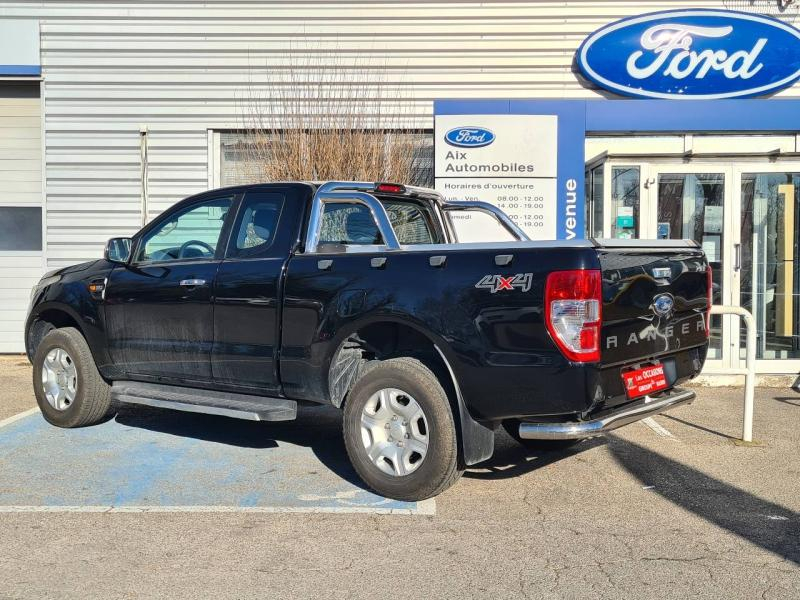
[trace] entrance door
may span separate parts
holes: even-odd
[[[735,184],[740,192],[737,215],[740,220],[740,237],[734,241],[734,302],[752,312],[756,325],[756,354],[758,371],[764,373],[784,373],[800,371],[800,254],[800,162],[737,164],[734,170]],[[745,329],[743,323],[735,334],[740,336],[739,356],[733,357],[734,364],[743,367],[745,360]]]
[[[692,239],[702,246],[711,265],[714,304],[729,304],[731,291],[730,271],[723,268],[729,260],[727,248],[731,234],[729,209],[732,196],[732,171],[729,166],[717,164],[688,164],[648,165],[647,178],[644,184],[647,201],[643,212],[646,218],[642,221],[643,239]],[[730,335],[728,317],[714,316],[711,320],[711,336],[707,360],[722,366],[724,344]]]
[[[711,264],[715,304],[731,304],[734,287],[731,280],[730,258],[734,231],[732,223],[737,211],[731,208],[733,196],[733,169],[729,163],[645,162],[638,160],[611,159],[591,166],[587,171],[587,228],[594,236],[621,239],[692,239],[702,246]],[[723,370],[730,360],[728,349],[734,334],[731,317],[713,316],[711,322],[711,338],[707,362],[707,371]]]
[[[701,244],[712,266],[715,304],[742,306],[754,315],[757,332],[757,370],[761,373],[788,373],[800,371],[800,162],[754,156],[732,158],[659,159],[644,157],[605,157],[587,166],[587,232],[595,237],[662,239],[690,238]],[[706,373],[725,373],[745,367],[745,325],[735,316],[714,316]]]

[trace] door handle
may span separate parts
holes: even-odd
[[[206,285],[206,281],[202,279],[186,279],[180,281],[180,285],[184,287],[194,287]]]
[[[742,263],[741,244],[737,242],[734,246],[734,271],[740,271]]]

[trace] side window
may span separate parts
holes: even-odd
[[[228,257],[255,257],[264,256],[272,245],[278,228],[284,203],[284,195],[275,193],[255,192],[247,194],[241,206],[234,229],[234,235],[228,251]]]
[[[169,218],[147,234],[141,241],[135,262],[141,263],[213,258],[215,254],[226,217],[232,203],[233,197],[224,197],[206,201],[189,207]]]
[[[320,243],[359,245],[370,245],[383,244],[384,242],[370,210],[365,205],[345,203],[325,203],[320,232]]]

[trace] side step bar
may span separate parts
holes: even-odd
[[[617,409],[613,409],[603,416],[588,421],[559,423],[531,423],[521,422],[519,430],[520,437],[526,439],[556,440],[573,439],[601,435],[623,426],[663,412],[681,405],[691,403],[695,397],[695,392],[676,388],[664,396],[658,397],[647,396]]]
[[[291,400],[173,386],[129,381],[118,381],[113,383],[111,393],[113,399],[119,402],[144,405],[190,412],[210,414],[255,421],[280,421],[295,420],[297,413],[297,403]]]

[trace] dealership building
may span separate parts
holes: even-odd
[[[23,325],[31,286],[48,270],[100,257],[107,238],[129,235],[178,200],[201,191],[246,181],[250,128],[255,112],[279,105],[264,98],[304,97],[315,82],[353,90],[353,101],[375,114],[393,114],[392,123],[415,143],[415,183],[434,185],[449,197],[484,199],[501,205],[534,239],[613,238],[690,238],[702,245],[713,267],[715,303],[742,306],[753,312],[757,328],[757,370],[764,375],[800,373],[800,244],[800,31],[800,2],[787,0],[514,2],[332,2],[45,1],[0,3],[0,353],[23,352]],[[723,374],[742,367],[744,332],[737,317],[717,316],[712,322],[712,341],[706,373]],[[277,112],[266,116],[271,128],[291,127]]]

